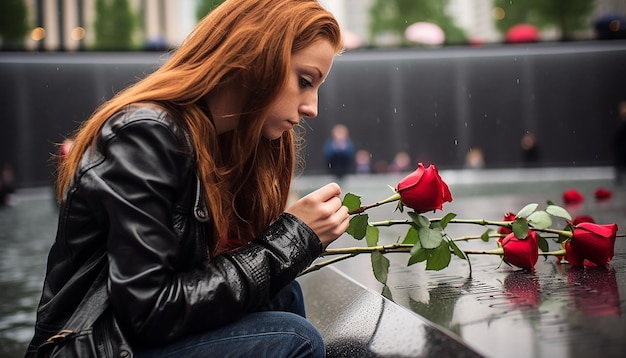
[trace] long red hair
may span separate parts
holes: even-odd
[[[98,108],[76,133],[72,150],[59,168],[57,198],[61,200],[75,173],[82,157],[107,119],[128,104],[143,101],[158,101],[174,108],[187,127],[194,146],[198,170],[214,225],[213,239],[210,245],[211,254],[216,255],[252,239],[261,233],[285,208],[296,161],[295,132],[287,131],[278,140],[268,140],[262,137],[261,130],[271,105],[286,82],[292,54],[320,39],[329,40],[339,55],[343,45],[339,26],[334,17],[315,0],[227,0],[200,21],[184,42],[160,68],[142,80],[122,91]],[[238,128],[231,132],[218,136],[214,126],[200,106],[206,96],[219,86],[239,84],[244,92]]]

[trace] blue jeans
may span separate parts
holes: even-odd
[[[266,357],[325,357],[325,345],[319,332],[310,322],[305,319],[304,300],[301,288],[297,281],[282,289],[268,306],[264,307],[259,311],[248,314],[241,319],[237,321],[222,327],[186,337],[161,347],[144,350],[134,350],[135,357],[141,358],[164,357],[253,357],[257,358]]]

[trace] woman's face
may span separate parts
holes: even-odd
[[[268,117],[263,125],[262,134],[267,139],[279,139],[285,131],[290,130],[304,117],[313,118],[317,116],[318,106],[318,90],[330,71],[335,54],[334,48],[328,40],[322,39],[297,52],[292,55],[290,69],[286,85],[282,88],[276,100],[270,109]]]

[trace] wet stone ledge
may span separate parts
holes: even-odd
[[[331,267],[304,276],[298,279],[302,285],[307,302],[307,316],[321,332],[327,344],[327,356],[332,357],[453,357],[482,357],[479,354],[452,335],[405,308],[389,300],[376,292],[357,283],[342,273]]]

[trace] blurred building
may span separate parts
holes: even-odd
[[[29,20],[33,29],[26,43],[26,48],[34,50],[78,50],[87,49],[94,41],[93,26],[95,18],[95,0],[25,0],[29,9]],[[174,47],[180,44],[196,23],[195,10],[199,0],[128,0],[141,25],[137,29],[135,39],[138,48],[149,46],[163,46]],[[457,25],[464,30],[470,40],[483,43],[498,42],[502,40],[502,35],[497,32],[494,24],[492,0],[450,0],[448,9],[449,15],[455,19]],[[319,0],[322,4],[334,13],[343,29],[352,36],[360,40],[361,45],[367,46],[369,39],[369,10],[374,0]],[[592,18],[605,14],[619,14],[626,15],[626,0],[596,0],[596,8]],[[546,31],[544,38],[549,39],[558,35]],[[590,39],[593,35],[593,30],[590,26],[588,33],[582,35]]]
[[[95,19],[95,0],[25,0],[29,9],[29,22],[34,27],[25,43],[27,49],[40,50],[76,50],[87,49],[94,41],[93,27]],[[141,48],[149,44],[157,44],[169,46],[180,44],[195,25],[195,11],[197,0],[128,0],[139,23],[135,36],[136,47]]]

